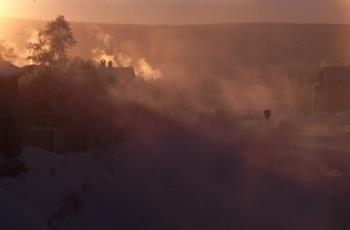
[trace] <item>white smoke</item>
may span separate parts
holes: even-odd
[[[151,65],[144,59],[140,59],[136,64],[135,69],[136,73],[141,76],[142,76],[147,80],[154,80],[162,78],[162,73],[161,71],[157,69],[153,69]]]
[[[94,36],[97,46],[91,50],[91,54],[94,61],[98,63],[103,59],[107,61],[107,62],[112,61],[115,67],[133,67],[137,76],[142,77],[146,80],[154,80],[162,78],[163,74],[160,70],[155,68],[144,58],[138,58],[124,52],[120,51],[120,49],[116,43],[116,40],[114,36],[103,31],[100,27],[96,25],[86,27],[88,32],[91,36]]]

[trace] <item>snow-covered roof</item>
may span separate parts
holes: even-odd
[[[19,76],[17,75],[21,74],[21,69],[18,67],[10,63],[3,60],[0,60],[0,78],[6,78],[14,76]]]

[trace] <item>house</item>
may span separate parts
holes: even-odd
[[[110,73],[111,74],[117,78],[120,79],[130,80],[134,80],[136,77],[135,72],[133,67],[110,67],[108,68]]]
[[[135,71],[133,67],[114,67],[112,61],[108,61],[108,64],[106,64],[106,62],[103,58],[101,61],[99,70],[101,74],[108,77],[113,81],[132,81],[136,79],[136,76]]]
[[[312,97],[314,109],[315,112],[339,112],[344,111],[350,108],[350,66],[344,66],[343,65],[336,67],[327,67],[323,68],[319,74],[317,79],[311,87],[313,91],[313,97]]]
[[[21,69],[3,60],[0,60],[0,156],[11,157],[20,153],[20,148],[18,135],[16,124],[15,108],[18,95],[18,78],[21,73]]]
[[[68,151],[77,152],[84,152],[92,150],[106,150],[108,146],[120,132],[119,128],[112,125],[110,121],[115,119],[116,107],[107,102],[105,103],[99,102],[99,107],[91,106],[88,102],[81,107],[77,104],[72,108],[68,107],[62,110],[53,110],[48,106],[52,101],[45,101],[51,98],[39,96],[36,94],[30,94],[35,99],[39,99],[38,102],[23,103],[27,92],[35,92],[48,84],[60,87],[60,81],[55,81],[55,78],[42,77],[34,85],[26,91],[22,90],[20,93],[22,101],[17,99],[19,92],[19,86],[18,81],[20,76],[34,71],[38,68],[44,68],[35,65],[31,65],[20,68],[4,61],[0,61],[0,154],[16,153],[21,145],[39,147],[46,150],[57,153],[63,153]],[[124,82],[135,78],[135,73],[133,68],[115,68],[109,64],[108,67],[101,68],[102,75],[114,80]],[[48,74],[52,73],[48,70]]]

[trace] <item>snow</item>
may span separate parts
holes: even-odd
[[[37,213],[28,206],[21,200],[17,197],[6,191],[0,188],[0,207],[1,225],[1,229],[12,229],[41,230],[48,229],[48,228],[45,222],[38,213]]]
[[[104,229],[116,229],[111,227],[119,225],[111,215],[107,218],[104,213],[114,213],[109,204],[111,195],[106,195],[107,191],[104,190],[104,186],[98,183],[104,182],[103,177],[105,174],[91,154],[70,154],[61,156],[40,149],[30,148],[24,151],[22,159],[26,164],[29,169],[29,172],[16,178],[0,178],[0,199],[7,201],[0,204],[0,214],[9,220],[3,223],[10,227],[4,229],[44,229],[49,226],[54,229],[100,229],[99,227],[104,226]],[[33,226],[33,228],[23,228],[23,226]],[[23,223],[23,225],[17,225],[14,223]]]
[[[334,184],[342,188],[348,180],[348,153],[350,138],[346,132],[338,128],[338,120],[334,117],[304,117],[297,115],[292,119],[288,119],[284,124],[282,118],[272,120],[271,125],[267,127],[263,118],[241,123],[245,130],[260,128],[246,140],[246,134],[242,132],[236,135],[229,126],[217,125],[221,130],[212,129],[213,122],[207,122],[208,127],[202,126],[194,131],[183,130],[179,127],[160,129],[154,133],[146,133],[153,138],[146,138],[135,136],[135,140],[119,145],[109,153],[71,153],[59,155],[36,148],[26,148],[20,159],[26,163],[28,172],[16,178],[0,178],[0,208],[1,222],[0,229],[53,229],[57,230],[96,229],[112,230],[121,229],[222,229],[231,222],[231,213],[236,213],[241,216],[238,229],[256,229],[264,224],[274,229],[295,229],[294,221],[302,229],[335,229],[318,227],[334,222],[335,215],[324,200],[335,195],[343,195],[342,189],[333,190]],[[325,186],[322,181],[330,183],[324,195]],[[276,224],[275,219],[283,218]]]

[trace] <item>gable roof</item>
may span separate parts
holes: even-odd
[[[22,71],[21,70],[20,68],[6,61],[2,60],[0,60],[0,78],[7,78],[20,75]]]
[[[350,80],[350,66],[344,66],[340,67],[326,67],[322,69],[322,76],[328,81],[337,81]]]
[[[105,67],[107,68],[102,68],[102,71],[111,75],[114,77],[118,78],[127,79],[132,79],[136,78],[136,75],[133,67]]]
[[[114,68],[111,68],[112,73],[114,73],[117,77],[128,78],[135,78],[135,73],[134,68],[130,67],[118,67]]]

